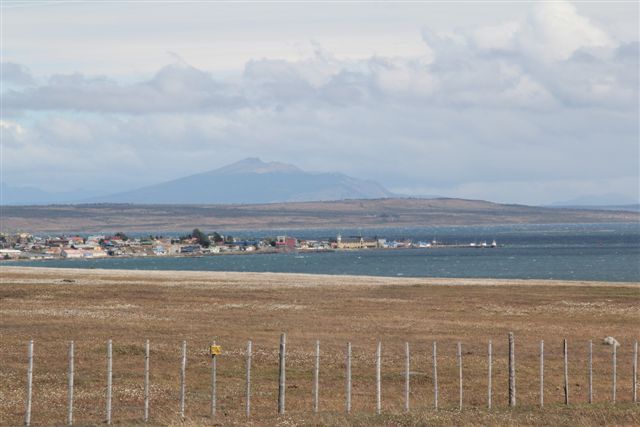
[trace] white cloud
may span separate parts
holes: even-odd
[[[182,63],[174,63],[161,68],[151,79],[133,84],[121,84],[104,76],[88,77],[78,73],[67,75],[53,75],[43,84],[22,89],[9,89],[5,95],[5,106],[11,110],[61,110],[139,114],[163,112],[198,111],[239,107],[243,101],[235,92],[234,86],[228,83],[222,84],[213,79],[208,73]]]
[[[541,84],[535,81],[531,76],[525,75],[521,75],[513,86],[506,89],[502,92],[502,97],[514,105],[518,105],[522,107],[533,106],[550,109],[556,107],[556,103],[552,94]]]
[[[479,27],[472,32],[472,41],[479,49],[490,50],[514,50],[515,46],[515,40],[517,33],[522,29],[522,24],[516,21],[512,21],[492,26]]]
[[[567,60],[576,52],[580,50],[605,51],[617,47],[618,43],[604,31],[586,17],[579,14],[574,6],[567,2],[556,1],[554,2],[539,2],[534,5],[530,14],[518,20],[504,22],[498,25],[482,26],[471,31],[469,38],[476,47],[483,50],[493,50],[515,52],[531,57],[544,63]]]
[[[533,54],[541,60],[565,60],[570,58],[573,53],[580,49],[587,48],[615,48],[616,44],[612,38],[594,24],[587,18],[578,14],[575,7],[567,2],[541,2],[536,4],[526,23],[518,42],[520,48]]]
[[[370,61],[370,65],[376,85],[384,92],[392,96],[411,97],[427,97],[435,92],[438,86],[438,78],[431,73],[429,61],[421,60],[411,60],[391,59],[375,58]]]
[[[25,133],[24,127],[17,123],[12,121],[6,120],[0,120],[0,127],[3,131],[10,132],[17,135],[21,135]]]

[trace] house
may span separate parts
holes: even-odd
[[[127,241],[125,241],[120,238],[116,237],[111,238],[107,239],[111,245],[119,247],[125,246],[129,246],[131,244]]]
[[[107,257],[108,253],[101,248],[99,247],[95,247],[97,248],[89,249],[85,249],[81,251],[84,258],[98,258]]]
[[[200,253],[202,248],[198,245],[185,245],[180,248],[180,253],[185,254],[189,254]]]
[[[21,255],[22,251],[14,249],[0,249],[0,258],[5,259],[16,259]]]
[[[154,246],[153,251],[154,255],[158,256],[162,256],[167,254],[167,250],[163,245],[159,245]]]
[[[296,238],[288,236],[277,236],[276,242],[275,243],[275,247],[278,249],[282,249],[291,250],[296,249],[298,242]]]
[[[60,253],[63,258],[68,259],[76,259],[83,258],[83,251],[77,249],[65,248]]]
[[[60,237],[56,237],[54,238],[50,238],[45,241],[46,242],[44,243],[50,247],[64,247],[69,245],[69,240],[65,238]]]
[[[359,237],[343,238],[339,233],[336,239],[336,245],[337,249],[367,249],[376,248],[380,247],[380,242],[376,239],[366,239],[361,236]]]
[[[59,247],[55,246],[55,247],[48,248],[44,250],[44,254],[45,253],[53,257],[57,257],[62,255],[61,254],[62,249]]]
[[[329,249],[330,245],[322,241],[314,240],[308,240],[300,242],[300,247],[301,249],[312,250],[322,250]]]
[[[105,240],[105,236],[103,235],[91,235],[93,236],[88,236],[86,240],[86,244],[96,246],[100,244],[100,242]]]
[[[83,244],[85,240],[82,237],[78,236],[73,236],[66,239],[72,244]]]
[[[220,247],[214,246],[210,246],[206,248],[202,248],[202,253],[219,253],[220,251]]]

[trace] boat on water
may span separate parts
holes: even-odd
[[[495,248],[497,247],[497,243],[495,239],[490,243],[492,244],[489,244],[485,241],[481,242],[481,243],[472,242],[468,245],[471,247],[476,248]]]

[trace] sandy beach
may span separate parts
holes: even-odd
[[[145,339],[151,342],[151,424],[164,425],[180,424],[177,414],[180,346],[184,339],[188,344],[186,425],[244,424],[244,350],[250,338],[254,348],[252,424],[365,425],[475,424],[532,425],[564,424],[583,425],[608,424],[631,425],[640,423],[640,408],[631,402],[631,348],[640,333],[640,285],[635,283],[524,280],[397,278],[289,274],[56,269],[0,266],[1,367],[0,425],[22,424],[27,341],[35,339],[34,426],[64,423],[66,399],[66,352],[68,340],[76,341],[76,417],[79,424],[99,424],[104,418],[105,349],[108,338],[114,341],[114,421],[126,425],[140,422],[142,411],[142,371]],[[208,418],[209,360],[205,347],[214,339],[224,347],[219,360],[219,415],[213,421]],[[287,332],[287,416],[276,418],[278,340],[281,332]],[[517,347],[518,406],[513,410],[506,409],[507,332],[515,332]],[[320,415],[311,414],[311,377],[316,339],[321,341],[322,357]],[[378,339],[383,343],[383,416],[374,416],[374,353]],[[344,416],[344,351],[347,341],[353,344],[353,414]],[[441,411],[432,410],[431,345],[438,341],[441,390]],[[411,414],[403,415],[404,342],[411,344]],[[617,352],[617,406],[608,405],[611,395],[611,348],[601,343],[605,336],[614,336],[621,344]],[[545,410],[537,409],[539,340],[545,340],[546,362]],[[571,362],[569,371],[572,406],[563,407],[562,340],[568,338]],[[487,343],[492,339],[494,349],[494,409],[487,412]],[[463,343],[464,411],[458,411],[457,371],[455,354],[457,341]],[[587,341],[594,343],[594,405],[587,405]]]
[[[631,282],[579,281],[527,279],[449,278],[424,278],[336,275],[284,273],[224,272],[206,271],[172,271],[96,269],[1,266],[2,280],[12,279],[12,283],[17,280],[25,280],[25,283],[34,283],[41,279],[46,283],[51,283],[51,279],[59,276],[63,278],[73,277],[75,283],[88,285],[117,280],[120,283],[152,284],[157,286],[194,285],[202,284],[209,287],[222,286],[272,288],[334,286],[383,286],[387,285],[400,286],[426,285],[435,286],[532,286],[595,287],[625,287],[638,288],[640,283]]]

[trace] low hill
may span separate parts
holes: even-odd
[[[139,231],[159,232],[184,231],[198,227],[207,230],[272,229],[374,227],[513,224],[640,222],[640,214],[636,212],[551,208],[500,204],[483,201],[456,199],[405,199],[390,198],[384,199],[242,205],[157,205],[101,204],[35,206],[2,206],[1,231],[10,232],[20,230],[43,233]]]

